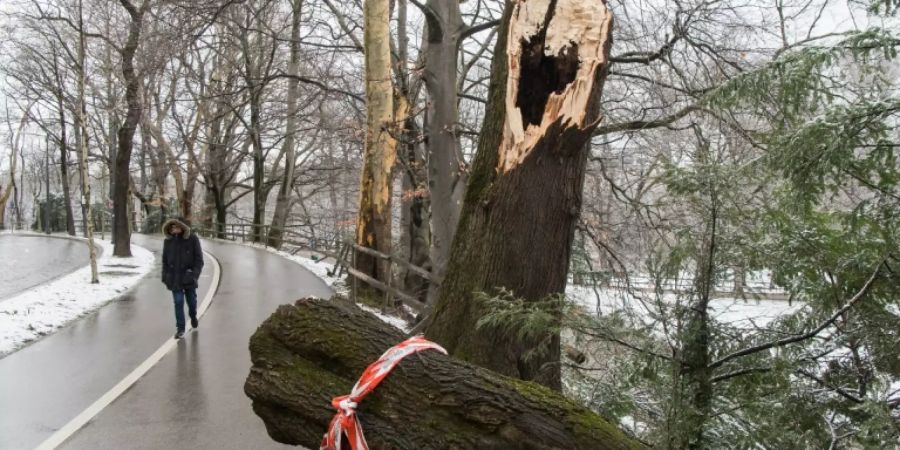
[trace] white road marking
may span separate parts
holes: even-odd
[[[171,337],[147,359],[91,405],[62,427],[37,447],[38,450],[44,450],[55,449],[97,415],[142,377],[170,351],[175,347],[178,341]],[[208,308],[217,290],[221,274],[221,267],[217,259],[211,254],[205,251],[204,253],[213,263],[214,270],[213,277],[210,287],[198,310],[198,317],[202,317]]]

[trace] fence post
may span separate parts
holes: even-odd
[[[353,274],[348,271],[349,276],[352,278],[351,300],[355,303],[359,300],[357,298],[358,292],[358,282],[357,278]],[[356,269],[356,258],[357,252],[349,243],[345,243],[345,245],[349,250],[351,254],[351,268]]]
[[[392,262],[390,258],[384,260],[387,267],[386,274],[386,278],[385,282],[387,287],[384,292],[384,303],[382,307],[382,313],[387,313],[388,305],[390,304],[391,294],[390,294],[392,275]]]

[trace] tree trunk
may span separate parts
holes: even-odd
[[[80,161],[82,188],[82,203],[86,218],[84,224],[85,236],[88,242],[89,258],[91,270],[91,283],[99,283],[96,250],[93,233],[93,215],[91,201],[90,174],[88,159],[86,115],[85,90],[85,40],[83,24],[83,7],[82,0],[78,1],[79,24],[78,77],[78,113],[77,117],[78,143],[77,143]],[[71,231],[74,233],[74,224]]]
[[[403,237],[407,261],[416,266],[421,267],[427,270],[431,268],[429,249],[431,240],[430,213],[430,199],[425,194],[427,187],[426,162],[419,145],[415,141],[418,129],[414,119],[410,118],[406,122],[406,137],[401,147],[405,155],[404,167],[402,181],[403,188],[402,203],[402,225],[404,229]],[[429,281],[411,270],[407,270],[403,276],[403,283],[404,291],[424,302],[430,287]]]
[[[280,186],[268,239],[268,245],[277,248],[281,247],[284,231],[291,208],[291,194],[295,176],[296,153],[295,144],[295,136],[298,130],[298,113],[299,81],[295,78],[288,78],[286,111],[287,117],[284,143],[285,165],[284,175]],[[289,77],[295,77],[299,76],[300,52],[300,29],[303,0],[292,0],[292,19],[290,53],[288,72]]]
[[[369,447],[376,449],[637,449],[644,448],[593,412],[541,386],[502,376],[433,351],[426,351],[405,359],[357,408]],[[363,370],[386,350],[405,339],[401,332],[349,304],[315,299],[303,299],[292,305],[283,305],[261,325],[250,341],[252,367],[244,387],[246,393],[253,401],[253,409],[265,422],[269,435],[279,442],[316,449],[335,411],[330,404],[333,397],[347,393]]]
[[[389,0],[366,0],[364,7],[365,22],[364,27],[366,72],[366,88],[367,122],[365,150],[360,187],[360,198],[357,221],[356,240],[358,244],[387,254],[391,254],[391,209],[392,171],[396,158],[394,101],[395,97],[392,82],[389,21],[390,17]],[[387,265],[384,261],[357,251],[356,260],[356,269],[378,280],[384,281],[388,276]]]
[[[23,230],[22,203],[23,203],[24,189],[19,188],[25,186],[25,169],[20,172],[20,179],[19,183],[15,183],[15,175],[11,170],[11,178],[13,194],[13,200],[16,222],[15,227],[19,230]],[[24,157],[20,148],[19,153],[19,157],[22,161],[23,168],[25,164]],[[16,157],[16,153],[15,148],[12,148],[11,156],[14,160]],[[3,229],[3,224],[0,224],[0,229]]]
[[[123,76],[126,83],[125,97],[128,108],[125,119],[118,131],[118,147],[115,162],[115,175],[113,205],[114,256],[131,257],[130,245],[131,231],[129,224],[129,209],[128,204],[130,200],[129,191],[130,162],[133,145],[133,138],[141,118],[142,108],[140,96],[140,80],[134,65],[134,57],[138,47],[142,25],[142,17],[149,5],[149,0],[145,0],[142,6],[138,9],[128,0],[119,0],[130,16],[129,32],[125,46],[121,50]]]
[[[18,189],[15,180],[15,176],[17,168],[17,153],[21,153],[21,139],[24,128],[27,124],[30,111],[35,102],[31,102],[24,111],[14,135],[11,125],[9,131],[12,136],[12,147],[10,150],[10,179],[5,190],[0,184],[0,230],[5,229],[5,220],[7,203],[12,194],[16,194]],[[16,198],[12,198],[16,204],[17,214],[20,207],[20,201]],[[25,164],[23,159],[23,166],[21,171],[24,183]],[[21,219],[17,215],[17,225],[21,230]]]
[[[0,230],[5,230],[5,225],[6,209],[8,201],[11,196],[15,191],[16,152],[16,148],[14,146],[11,152],[11,159],[10,178],[5,190],[1,184],[0,187]]]
[[[63,198],[67,233],[71,236],[75,236],[75,230],[74,219],[71,202],[68,172],[68,153],[66,131],[66,120],[63,87],[63,83],[59,69],[56,48],[54,45],[53,50],[53,69],[56,82],[56,91],[57,107],[59,116],[60,132],[59,144],[60,154],[60,169],[61,185],[63,192]],[[76,130],[76,135],[78,134],[78,130]]]
[[[63,199],[65,212],[66,228],[67,234],[74,237],[76,233],[75,229],[74,216],[71,200],[71,192],[69,180],[68,165],[68,149],[66,141],[65,124],[65,116],[64,112],[60,112],[61,137],[60,142],[60,169],[61,185],[63,192]],[[59,107],[62,107],[61,101]]]
[[[715,186],[710,185],[709,217],[705,217],[706,222],[700,250],[697,259],[697,268],[694,283],[694,292],[692,300],[677,322],[684,324],[679,337],[680,349],[674,361],[674,386],[672,391],[673,399],[670,406],[667,435],[669,438],[668,449],[701,449],[708,448],[704,436],[708,421],[712,416],[713,385],[712,380],[713,369],[709,367],[710,361],[710,327],[709,306],[715,283],[715,265],[717,241],[718,199]],[[702,156],[698,160],[705,165],[709,159]]]
[[[2,185],[0,185],[0,230],[4,230],[5,228],[6,207],[9,199],[14,190],[13,187],[15,184],[14,177],[15,173],[11,173],[10,181],[7,185],[6,190],[3,189]]]
[[[526,341],[489,328],[476,329],[476,324],[486,311],[474,294],[481,292],[494,295],[503,287],[522,299],[535,302],[565,291],[574,228],[580,211],[583,177],[590,135],[599,121],[599,100],[608,67],[612,16],[602,1],[557,0],[547,3],[519,0],[508,3],[500,31],[493,64],[489,101],[457,234],[440,296],[426,326],[426,335],[460,358],[510,376],[536,381],[556,389],[560,389],[559,334],[554,332]]]
[[[432,235],[430,251],[433,272],[438,278],[443,277],[449,260],[451,246],[458,222],[467,183],[457,131],[458,119],[457,67],[459,40],[463,27],[459,3],[440,0],[429,0],[427,5],[433,13],[427,22],[427,39],[424,76],[428,94],[426,130],[429,156],[428,179],[431,202],[431,221]],[[432,285],[428,295],[430,304],[437,300],[438,288]]]
[[[250,112],[248,137],[252,145],[253,197],[253,217],[251,235],[252,242],[262,242],[263,236],[262,226],[265,222],[265,209],[268,190],[264,188],[265,178],[265,157],[261,135],[262,82],[259,64],[263,64],[262,47],[255,49],[259,55],[254,56],[254,49],[250,41],[249,30],[254,29],[253,16],[248,12],[245,25],[245,32],[241,32],[240,39],[244,64],[244,77],[248,93],[248,101]]]

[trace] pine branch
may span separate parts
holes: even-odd
[[[769,349],[781,347],[794,343],[799,342],[815,337],[826,328],[831,325],[840,317],[862,299],[869,290],[879,274],[884,262],[883,260],[876,268],[864,285],[844,306],[838,310],[829,318],[821,323],[814,329],[806,333],[751,347],[729,354],[706,366],[711,369],[717,368],[728,362],[741,357],[761,352]]]

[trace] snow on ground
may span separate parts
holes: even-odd
[[[148,250],[132,243],[131,247],[133,256],[129,258],[113,257],[113,245],[105,241],[95,240],[96,244],[103,249],[102,255],[98,260],[99,284],[90,284],[90,264],[67,275],[14,296],[0,303],[0,357],[9,354],[30,342],[52,333],[76,319],[116,299],[138,283],[154,267],[154,255]]]
[[[710,301],[711,316],[718,321],[738,328],[751,329],[765,326],[777,318],[797,312],[806,305],[801,302],[795,301],[791,303],[782,300],[760,299],[716,298]],[[604,314],[619,310],[632,310],[644,315],[648,315],[647,309],[657,310],[654,304],[654,294],[636,291],[632,294],[623,289],[599,287],[595,289],[588,286],[581,286],[569,284],[566,290],[566,297],[589,312],[600,312]],[[664,294],[662,299],[669,307],[677,301],[677,294]]]
[[[330,287],[337,293],[345,295],[349,293],[348,287],[344,284],[344,279],[329,275],[329,271],[333,270],[335,266],[333,260],[329,259],[320,259],[318,254],[313,252],[301,251],[296,254],[280,251],[267,247],[266,250],[270,252],[286,258],[302,266],[324,281]],[[383,321],[405,332],[411,328],[409,324],[401,318],[381,313],[379,309],[358,303],[357,304],[360,308],[371,313]]]

